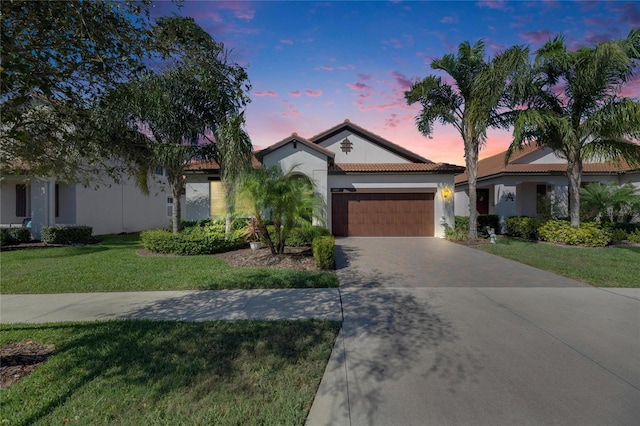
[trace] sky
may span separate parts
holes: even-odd
[[[488,58],[514,45],[528,45],[533,52],[555,35],[563,35],[570,50],[600,42],[626,37],[631,29],[640,27],[640,2],[610,1],[567,1],[551,0],[507,1],[493,0],[463,1],[186,1],[180,8],[168,1],[154,3],[153,16],[176,14],[191,17],[231,52],[230,59],[244,67],[249,74],[251,103],[246,108],[246,129],[256,150],[278,142],[294,133],[309,138],[347,120],[432,161],[464,165],[462,138],[453,127],[437,124],[430,138],[421,136],[414,123],[421,109],[419,105],[408,106],[403,96],[411,84],[437,72],[429,68],[432,61],[446,54],[456,53],[460,43],[484,41]],[[505,150],[509,144],[511,133],[506,130],[491,130],[480,154],[481,159]],[[621,89],[624,96],[640,98],[640,75]]]

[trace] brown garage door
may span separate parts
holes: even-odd
[[[332,227],[334,236],[434,236],[434,193],[333,193],[332,198]]]

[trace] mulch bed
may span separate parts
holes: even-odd
[[[221,259],[231,266],[240,267],[263,267],[286,268],[308,271],[316,271],[321,270],[316,266],[311,247],[285,247],[285,254],[277,255],[272,255],[268,248],[262,248],[257,250],[247,249],[241,249],[223,253],[212,255]],[[138,249],[137,254],[144,257],[177,256],[172,254],[162,254],[154,253],[146,249]]]
[[[31,372],[48,359],[53,353],[55,349],[53,345],[42,344],[29,340],[24,340],[17,342],[11,342],[0,346],[0,388],[5,388]]]

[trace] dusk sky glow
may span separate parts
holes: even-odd
[[[453,127],[437,125],[432,138],[426,138],[417,131],[414,120],[420,109],[419,105],[408,107],[403,95],[413,82],[435,73],[430,67],[431,60],[448,53],[455,53],[460,42],[484,40],[488,56],[514,45],[529,45],[533,52],[556,34],[562,34],[572,49],[602,41],[626,37],[631,29],[640,27],[640,3],[616,1],[512,1],[485,0],[481,1],[353,1],[323,2],[297,1],[185,1],[180,10],[171,2],[154,2],[153,16],[175,13],[191,17],[214,37],[232,51],[231,58],[247,69],[252,88],[246,114],[247,130],[256,149],[264,148],[294,133],[309,138],[348,119],[366,129],[433,161],[464,165],[462,140]],[[479,155],[483,158],[506,149],[510,140],[509,131],[491,131],[486,145]],[[621,92],[626,96],[640,98],[640,78],[634,78]]]

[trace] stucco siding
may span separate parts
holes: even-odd
[[[407,163],[408,160],[385,149],[365,139],[346,130],[345,130],[323,142],[319,145],[335,153],[335,163]],[[351,144],[351,150],[348,152],[343,152],[341,144],[346,138]]]

